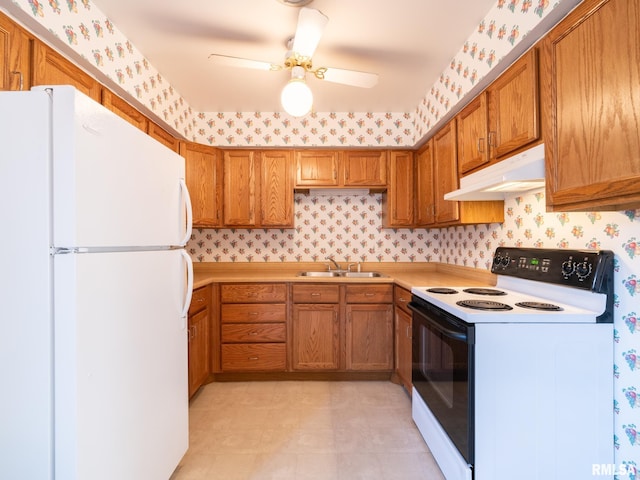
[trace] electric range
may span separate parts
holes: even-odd
[[[537,249],[500,247],[495,251],[491,271],[498,276],[496,286],[425,286],[412,288],[413,331],[412,404],[414,420],[447,480],[555,479],[590,478],[594,464],[613,464],[613,252],[607,251]]]

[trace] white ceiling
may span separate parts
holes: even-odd
[[[213,65],[207,58],[212,53],[282,64],[286,51],[286,39],[295,33],[299,10],[274,0],[92,0],[97,6],[187,101],[195,111],[210,112],[249,111],[280,111],[279,94],[291,74],[287,71],[273,72]],[[414,109],[494,4],[494,0],[314,0],[308,6],[321,11],[330,18],[313,59],[313,65],[379,73],[378,86],[368,89],[340,85],[307,77],[315,98],[314,110],[324,112],[410,112]]]

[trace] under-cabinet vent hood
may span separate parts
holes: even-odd
[[[370,190],[367,188],[309,188],[308,193],[313,196],[360,196],[369,194]]]
[[[474,200],[478,201],[489,200],[502,200],[511,192],[521,192],[543,187],[545,174],[544,155],[544,145],[541,144],[469,175],[460,178],[460,188],[444,195],[444,200]]]

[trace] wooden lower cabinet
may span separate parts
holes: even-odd
[[[227,372],[234,371],[284,371],[286,367],[286,347],[285,343],[248,343],[234,344],[222,343],[222,369]]]
[[[393,367],[393,336],[392,285],[352,284],[306,284],[293,286],[292,331],[292,369],[300,371],[345,371],[349,372],[376,371],[391,371]]]
[[[292,310],[291,341],[292,370],[333,371],[340,369],[340,286],[336,284],[311,284],[297,285],[293,284],[292,289],[293,306]]]
[[[346,308],[346,369],[354,371],[391,371],[393,367],[393,308],[391,304],[348,304]]]
[[[188,316],[188,385],[189,397],[191,397],[208,378],[210,373],[210,350],[211,344],[209,332],[210,330],[210,318],[212,309],[211,302],[211,286],[207,286],[194,290]]]
[[[345,285],[345,324],[345,367],[347,371],[392,371],[394,363],[393,352],[393,285],[374,285],[366,284],[351,284]]]
[[[392,373],[394,368],[393,301],[393,285],[364,283],[265,283],[224,283],[219,286],[220,306],[218,327],[220,346],[216,351],[220,359],[220,369],[213,368],[215,374],[257,373],[311,376],[321,373],[342,375],[366,373],[378,377]]]
[[[292,370],[338,370],[340,366],[340,340],[339,304],[297,304],[293,306],[292,327]]]
[[[398,286],[394,287],[395,306],[394,310],[395,318],[395,374],[400,383],[401,383],[410,395],[412,391],[412,315],[408,307],[411,297],[411,291]]]
[[[223,372],[286,371],[286,353],[287,285],[282,283],[243,283],[241,284],[221,284],[221,307],[220,311],[221,329],[221,366]]]

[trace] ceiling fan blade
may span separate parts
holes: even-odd
[[[322,35],[324,28],[328,21],[327,17],[319,11],[314,9],[304,7],[300,9],[297,27],[293,42],[292,49],[293,52],[303,57],[311,58],[316,49]]]
[[[364,72],[332,68],[320,68],[316,70],[316,77],[326,80],[330,82],[365,88],[373,88],[378,82],[378,75],[373,73]]]
[[[216,54],[210,54],[208,58],[217,65],[245,68],[264,70],[269,70],[273,71],[282,70],[283,66],[266,62],[242,58]]]

